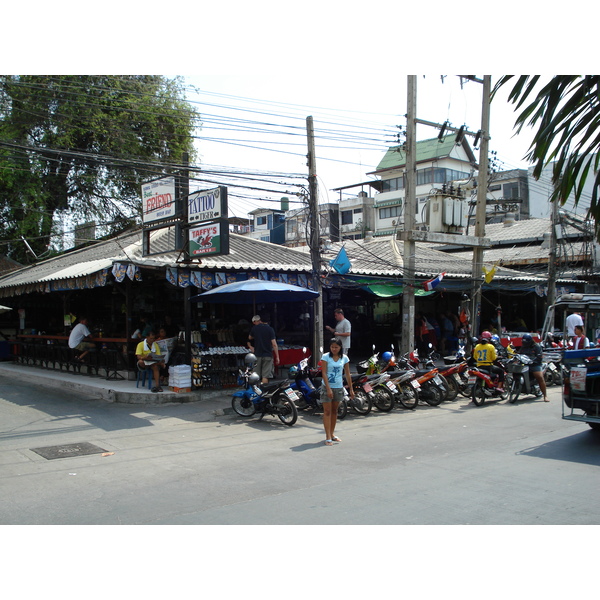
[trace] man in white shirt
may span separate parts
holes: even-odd
[[[79,318],[79,322],[73,329],[69,337],[68,344],[71,349],[75,349],[81,352],[75,360],[82,363],[85,356],[91,350],[95,348],[95,344],[86,340],[92,336],[87,326],[88,322],[87,317],[83,316]]]
[[[573,312],[566,318],[567,334],[568,338],[572,340],[575,336],[575,326],[584,326],[583,320],[579,312]]]
[[[347,357],[351,344],[351,324],[349,320],[344,317],[344,313],[342,309],[338,308],[334,310],[334,316],[337,322],[335,329],[329,326],[326,327],[327,330],[335,334],[335,336],[340,338],[343,346],[343,352]]]

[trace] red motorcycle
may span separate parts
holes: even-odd
[[[470,387],[464,376],[465,376],[468,369],[468,363],[465,361],[440,368],[440,374],[446,378],[450,390],[447,395],[447,400],[455,400],[459,393],[467,394]]]
[[[507,393],[501,385],[499,375],[492,373],[483,366],[481,367],[473,367],[469,369],[469,385],[472,385],[472,401],[477,406],[483,405],[486,399],[497,398],[504,399],[507,397]]]

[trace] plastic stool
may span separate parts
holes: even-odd
[[[153,372],[150,368],[142,370],[138,366],[137,371],[136,384],[136,388],[138,388],[141,381],[142,387],[144,387],[147,379],[148,379],[148,388],[151,389],[152,387],[153,376]]]

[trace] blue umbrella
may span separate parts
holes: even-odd
[[[312,300],[319,296],[318,292],[302,287],[284,283],[254,279],[249,279],[241,281],[219,286],[201,294],[192,297],[191,301],[200,302],[238,304],[273,303]]]

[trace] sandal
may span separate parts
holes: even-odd
[[[333,441],[330,439],[326,439],[325,441],[325,445],[328,446],[333,446]]]
[[[548,398],[546,397],[543,398],[544,402],[549,402]]]
[[[335,436],[332,436],[331,440],[334,442],[338,442],[338,443],[342,441],[340,438],[334,435]]]

